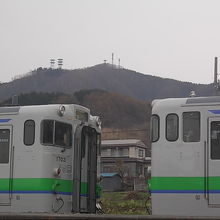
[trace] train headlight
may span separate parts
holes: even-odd
[[[53,174],[54,172],[54,176],[60,176],[61,172],[61,168],[59,167],[60,168],[55,168]]]
[[[100,117],[96,116],[96,122],[97,126],[101,126],[101,121]]]
[[[63,116],[65,112],[65,106],[61,105],[60,105],[58,110],[58,114],[59,116]]]

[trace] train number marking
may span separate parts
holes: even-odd
[[[56,161],[61,162],[66,162],[66,158],[65,157],[57,156],[56,159]]]

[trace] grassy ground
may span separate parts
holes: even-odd
[[[131,192],[103,192],[102,194],[101,201],[103,210],[105,214],[128,214],[133,215],[131,214],[143,215],[147,215],[146,206],[145,204],[148,197],[148,194],[145,192],[139,192],[133,191]]]

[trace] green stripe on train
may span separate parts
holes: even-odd
[[[149,182],[151,191],[152,190],[205,190],[205,188],[209,187],[209,190],[220,190],[220,177],[210,177],[206,178],[202,177],[152,177],[150,181]],[[207,187],[206,185],[207,182]]]
[[[57,179],[49,178],[15,178],[13,179],[12,180],[12,191],[56,191],[60,192],[71,193],[73,189],[73,182],[70,180]],[[0,191],[8,191],[9,189],[9,179],[0,179]],[[81,183],[81,194],[87,194],[88,192],[88,183],[82,182]]]
[[[61,192],[72,192],[72,183],[70,180],[66,180],[49,178],[15,178],[17,179],[13,179],[13,183],[12,190],[15,191],[53,191],[55,190]],[[1,178],[0,180],[0,190],[1,188]]]

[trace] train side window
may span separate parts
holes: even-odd
[[[219,148],[220,144],[220,122],[218,121],[212,121],[211,124],[211,136],[210,134],[211,142],[211,159],[220,159],[220,146]]]
[[[57,122],[56,120],[55,125],[55,145],[66,147],[71,147],[72,145],[72,126],[69,124],[64,123],[60,122]]]
[[[159,116],[157,115],[152,115],[151,118],[151,142],[155,142],[159,140]]]
[[[179,119],[178,115],[174,114],[168,114],[166,118],[166,139],[169,141],[176,141],[178,139],[179,133]]]
[[[9,163],[9,155],[10,139],[10,130],[8,129],[0,129],[0,161],[1,165],[3,163]]]
[[[183,141],[186,142],[199,142],[200,140],[200,112],[184,112],[183,115]]]
[[[52,120],[44,120],[42,123],[42,140],[43,144],[46,144],[53,145],[54,141],[53,142],[54,137],[53,139],[54,135],[54,121]]]
[[[27,120],[26,122],[25,120],[24,127],[24,135],[23,140],[25,145],[30,146],[34,144],[35,140],[35,122],[32,120]]]

